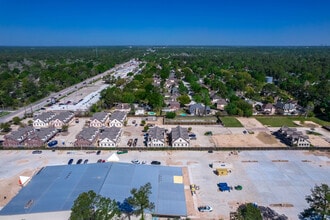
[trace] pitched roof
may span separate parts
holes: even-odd
[[[110,119],[111,121],[115,119],[119,121],[123,121],[125,119],[126,115],[126,113],[121,111],[115,111],[111,114]]]
[[[23,141],[28,134],[34,132],[34,128],[31,126],[28,126],[24,127],[17,128],[19,129],[16,131],[14,131],[7,135],[5,135],[5,138],[12,139],[20,141]]]
[[[184,128],[180,126],[178,126],[174,128],[173,127],[171,132],[172,136],[172,141],[174,141],[180,138],[185,139],[187,141],[189,141],[189,137],[187,128]]]
[[[121,130],[120,128],[116,127],[112,127],[108,128],[108,127],[104,129],[100,135],[100,140],[102,140],[106,138],[110,139],[111,140],[116,141],[117,138]]]
[[[52,136],[57,133],[57,129],[55,128],[42,128],[38,130],[36,130],[34,134],[29,136],[28,137],[29,140],[35,138],[35,137],[45,142],[49,140]]]
[[[55,116],[54,116],[53,120],[56,120],[57,119],[65,123],[69,121],[70,119],[74,117],[74,113],[71,111],[64,111],[62,112],[61,112]]]
[[[39,119],[40,120],[46,123],[47,123],[52,119],[54,118],[56,114],[54,112],[48,111],[50,112],[44,112],[41,114],[36,116],[34,119],[35,120]]]
[[[91,121],[95,120],[95,119],[103,123],[106,121],[108,114],[109,113],[103,112],[97,112],[96,114],[95,112],[91,119]]]
[[[149,138],[153,139],[162,140],[160,141],[165,141],[164,135],[165,133],[165,129],[163,128],[161,128],[157,126],[150,128],[148,134],[149,134]]]
[[[204,112],[204,110],[209,111],[210,111],[210,107],[208,106],[207,105],[205,110],[205,106],[200,103],[195,103],[197,104],[193,104],[189,106],[189,112],[191,113],[195,113],[197,109],[200,113]]]
[[[83,130],[82,130],[78,133],[76,137],[77,139],[80,138],[87,140],[92,139],[93,139],[93,136],[98,132],[98,128],[92,127],[84,127]]]

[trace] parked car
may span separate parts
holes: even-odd
[[[96,153],[96,155],[100,155],[101,154],[101,150],[98,150]]]
[[[98,163],[102,163],[102,159],[100,159],[96,162]]]
[[[81,164],[83,160],[81,159],[79,159],[76,164]]]
[[[159,161],[152,161],[151,164],[154,165],[160,165],[162,163]]]
[[[86,164],[88,163],[88,159],[85,159],[83,163]]]
[[[33,153],[31,154],[41,154],[43,152],[40,150],[35,150],[31,152]]]
[[[73,159],[71,159],[68,161],[68,165],[71,165],[73,163]]]
[[[50,141],[48,144],[49,147],[53,147],[58,144],[58,141],[56,140],[52,140],[54,141]]]
[[[212,212],[213,210],[214,209],[210,206],[201,206],[199,207],[198,208],[199,212]]]
[[[116,152],[118,153],[116,154],[124,154],[129,152],[126,150],[121,150]]]
[[[140,164],[140,161],[138,160],[132,160],[131,162],[134,164]]]

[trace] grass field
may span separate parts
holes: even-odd
[[[6,112],[0,111],[0,117],[4,116],[10,113],[11,112]]]
[[[234,117],[221,117],[221,120],[225,127],[243,127],[241,123]]]
[[[278,127],[285,126],[292,127],[296,127],[299,126],[292,121],[312,121],[322,126],[325,125],[330,125],[330,122],[327,122],[314,117],[308,118],[303,117],[285,116],[268,116],[266,117],[256,117],[257,120],[264,125],[266,125],[272,127]]]

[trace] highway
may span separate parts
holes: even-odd
[[[133,61],[134,60],[130,60],[130,61],[117,65],[114,67],[96,76],[89,78],[84,81],[77,84],[71,86],[60,91],[55,93],[51,93],[49,96],[42,99],[27,106],[21,108],[9,114],[2,117],[0,117],[0,123],[4,123],[8,122],[13,119],[12,118],[16,117],[23,118],[26,112],[28,115],[29,113],[34,112],[47,105],[50,101],[52,97],[58,98],[66,96],[82,88],[87,84],[94,81],[102,79],[105,76],[111,73],[115,73],[115,76],[125,77],[128,73],[124,74],[120,73],[122,69],[123,70],[128,69]],[[138,68],[138,63],[136,64]]]

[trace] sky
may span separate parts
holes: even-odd
[[[91,1],[77,0],[0,0],[0,46],[97,46],[128,45],[217,45],[240,46],[313,46],[330,45],[330,0],[95,0]]]

